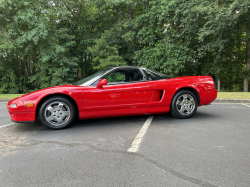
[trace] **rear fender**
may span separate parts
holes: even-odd
[[[184,84],[180,85],[175,88],[173,93],[172,94],[171,105],[172,103],[172,101],[176,93],[179,93],[177,92],[183,89],[186,89],[192,92],[196,96],[198,103],[199,106],[200,102],[200,93],[199,95],[200,91],[200,88],[195,84]]]

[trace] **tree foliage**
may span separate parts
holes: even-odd
[[[221,89],[225,91],[233,91],[248,90],[250,70],[250,0],[126,0],[10,0],[1,0],[0,5],[0,93],[23,93],[51,86],[63,84],[81,79],[104,67],[126,65],[143,66],[175,76],[194,75],[209,75],[221,82]]]

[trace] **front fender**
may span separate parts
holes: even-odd
[[[27,112],[36,112],[38,106],[43,99],[49,96],[58,95],[65,95],[71,97],[76,103],[78,107],[79,111],[82,110],[83,110],[82,97],[83,87],[77,86],[73,87],[71,86],[65,87],[54,87],[41,90],[24,95],[24,96],[22,99],[25,106]],[[27,107],[27,104],[33,104],[33,107]]]

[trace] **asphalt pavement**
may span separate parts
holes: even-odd
[[[135,138],[149,116],[139,116],[97,119],[78,121],[69,128],[62,130],[50,130],[38,122],[34,124],[15,124],[5,127],[4,125],[12,123],[9,118],[5,103],[0,103],[0,187],[19,186],[114,186],[137,186],[150,187],[155,186],[170,187],[175,186],[179,187],[194,186],[219,186],[232,187],[239,186],[248,187],[250,183],[250,104],[215,104],[199,107],[195,116],[189,119],[182,120],[173,118],[168,114],[155,115],[143,138],[137,153],[131,153],[127,152]]]
[[[10,116],[8,112],[6,106],[7,108],[7,102],[0,102],[0,127],[4,125],[12,123],[11,118],[10,120]]]

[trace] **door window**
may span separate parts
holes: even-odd
[[[124,82],[125,78],[125,73],[123,72],[114,72],[105,77],[106,81],[107,79],[108,84],[117,84],[123,82]]]
[[[120,69],[116,71],[111,73],[105,77],[103,77],[107,80],[108,84],[108,85],[115,84],[119,84],[133,82],[138,82],[143,80],[143,76],[140,71],[139,69],[132,69],[126,70]]]

